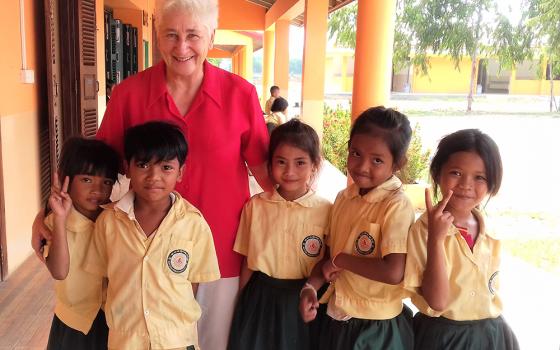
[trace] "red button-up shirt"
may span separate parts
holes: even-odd
[[[241,256],[232,250],[243,205],[249,198],[248,176],[245,164],[256,166],[265,163],[268,144],[268,135],[255,87],[240,77],[205,62],[203,82],[186,115],[181,115],[167,89],[164,62],[160,63],[125,80],[114,89],[96,138],[106,141],[123,155],[124,132],[129,127],[153,120],[169,121],[179,125],[187,139],[189,148],[183,180],[176,185],[176,190],[202,212],[212,231],[222,278],[239,276]]]

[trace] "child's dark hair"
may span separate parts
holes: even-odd
[[[268,156],[268,163],[270,169],[275,150],[282,144],[287,144],[298,148],[306,152],[310,157],[313,164],[314,164],[318,169],[321,163],[321,155],[319,137],[313,128],[297,119],[293,119],[275,128],[271,133]]]
[[[451,155],[458,152],[476,152],[484,162],[488,189],[488,193],[492,196],[497,194],[501,185],[503,171],[500,153],[497,144],[486,134],[477,129],[464,129],[445,136],[439,143],[436,153],[433,158],[430,167],[430,172],[434,185],[434,195],[437,195],[438,183],[442,168],[448,160]]]
[[[70,181],[70,187],[74,176],[79,175],[102,176],[110,179],[116,182],[121,162],[120,157],[114,149],[102,141],[94,139],[88,139],[81,137],[70,137],[64,143],[61,152],[58,169],[59,178],[62,183],[67,175]]]
[[[155,162],[168,161],[177,158],[180,165],[184,164],[186,160],[188,149],[187,143],[182,131],[178,126],[167,122],[157,121],[152,121],[129,128],[125,133],[124,144],[124,149],[125,159],[128,164],[133,157],[137,161],[148,162],[155,158]]]
[[[277,97],[271,106],[271,112],[282,112],[288,108],[289,104],[287,100],[281,97]]]
[[[272,86],[271,86],[270,91],[271,95],[275,90],[278,90],[279,92],[280,88],[278,86],[274,85]]]
[[[372,107],[366,110],[359,115],[351,129],[350,135],[349,146],[355,134],[364,134],[377,137],[381,137],[386,143],[391,153],[395,166],[399,168],[403,166],[406,162],[406,154],[411,138],[412,132],[409,120],[405,115],[393,109],[380,106]]]

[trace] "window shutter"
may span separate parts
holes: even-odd
[[[96,23],[95,0],[78,0],[78,30],[80,34],[79,39],[79,64],[80,88],[81,134],[86,137],[94,137],[97,131],[97,116],[98,112],[97,95],[99,88],[99,84],[97,80],[96,47]]]
[[[63,140],[62,102],[61,97],[60,44],[60,33],[58,0],[45,0],[45,24],[46,42],[47,76],[48,109],[49,114],[47,123],[41,123],[40,128],[40,170],[41,198],[45,202],[50,192],[51,178],[52,171],[57,168]]]

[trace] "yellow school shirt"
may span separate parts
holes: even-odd
[[[94,226],[94,222],[84,216],[72,207],[66,221],[66,230],[70,261],[68,276],[63,280],[55,280],[55,288],[56,302],[54,311],[58,318],[66,325],[85,334],[88,333],[101,307],[104,291],[103,278],[85,271],[82,266],[85,258]],[[51,212],[44,221],[49,229],[54,230],[54,216]]]
[[[247,257],[248,266],[251,270],[260,271],[272,277],[280,279],[301,279],[309,276],[315,264],[322,259],[325,249],[324,238],[327,228],[331,203],[327,200],[317,195],[312,191],[293,201],[287,201],[275,190],[271,192],[264,192],[253,196],[243,209],[234,247],[235,251]]]
[[[468,320],[475,320],[498,317],[502,311],[502,303],[498,294],[499,282],[500,242],[491,232],[486,229],[483,214],[477,210],[472,211],[479,223],[479,233],[472,252],[458,230],[453,226],[449,229],[444,243],[448,277],[450,285],[450,303],[444,311],[438,312],[430,308],[420,293],[420,289],[426,264],[428,225],[428,217],[425,212],[411,228],[408,243],[408,251],[405,275],[405,287],[414,291],[411,299],[420,312],[433,317],[440,316],[459,321]]]
[[[267,115],[271,113],[271,108],[273,103],[275,99],[276,98],[272,96],[266,101],[265,108],[265,114]]]
[[[268,114],[265,118],[265,123],[272,123],[278,126],[286,122],[287,122],[287,117],[281,112],[272,112],[274,113]]]
[[[401,182],[396,176],[392,177],[362,197],[359,193],[359,189],[354,183],[339,193],[333,206],[331,217],[330,235],[328,237],[327,244],[333,257],[340,253],[345,253],[363,257],[380,258],[392,253],[406,253],[408,231],[414,220],[414,209],[403,191]],[[402,310],[402,300],[405,295],[402,285],[391,285],[365,278],[344,269],[330,286],[321,301],[329,300],[328,313],[333,317],[340,320],[352,317],[364,319],[379,320],[395,318]]]
[[[86,261],[86,270],[109,278],[105,311],[109,330],[109,348],[122,350],[127,349],[167,349],[198,345],[196,323],[201,314],[201,310],[193,294],[191,283],[207,282],[217,280],[220,276],[212,235],[209,227],[199,211],[175,192],[171,195],[173,203],[168,213],[156,231],[148,239],[134,216],[134,192],[130,191],[118,202],[107,207],[96,221],[94,234]]]

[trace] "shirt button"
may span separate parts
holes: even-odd
[[[475,291],[471,291],[470,295],[473,297],[477,294],[476,293]]]
[[[148,256],[145,256],[143,260],[146,261],[148,260]]]
[[[147,317],[149,314],[149,310],[145,310],[144,312]]]

